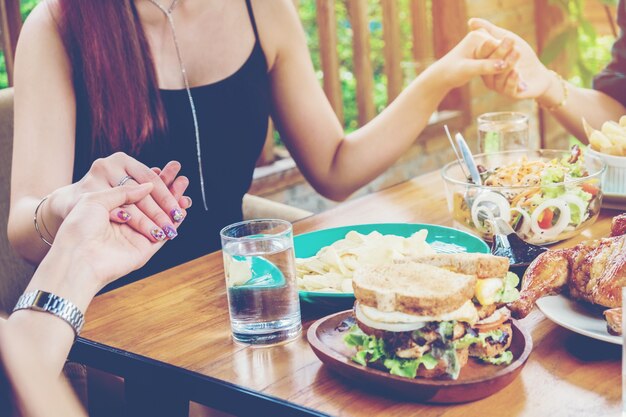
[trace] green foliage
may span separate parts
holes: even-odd
[[[342,91],[343,105],[345,123],[344,128],[348,131],[355,130],[358,126],[358,113],[356,99],[357,88],[353,65],[352,30],[346,6],[344,1],[339,1],[334,3],[337,22],[337,49],[340,67],[340,79]],[[387,104],[386,78],[384,72],[384,66],[382,12],[379,0],[368,0],[368,10],[371,54],[370,59],[372,64],[374,83],[374,104],[377,112],[381,111]],[[320,83],[323,77],[319,55],[319,40],[317,29],[315,0],[301,0],[299,6],[299,13],[307,37],[308,45],[316,72]],[[399,17],[402,41],[402,55],[405,62],[411,62],[411,32],[409,6],[409,0],[399,0]]]
[[[614,41],[613,36],[598,36],[593,26],[584,16],[584,0],[551,0],[551,3],[560,6],[565,12],[567,19],[563,30],[552,39],[545,47],[540,58],[543,63],[547,65],[551,63],[565,51],[566,67],[571,69],[570,80],[577,85],[590,88],[594,75],[601,71],[611,59],[611,46]],[[604,4],[615,5],[618,0],[601,0]]]
[[[33,9],[41,0],[21,0],[21,5],[20,9],[22,17],[24,21],[28,15]]]
[[[7,76],[4,55],[2,51],[0,51],[0,89],[8,87],[8,78]]]
[[[8,87],[8,78],[6,70],[6,64],[4,58],[4,53],[0,49],[0,89]],[[21,0],[20,11],[22,16],[22,20],[25,20],[28,15],[40,0]]]

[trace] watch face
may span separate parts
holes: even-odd
[[[53,295],[49,293],[41,291],[39,291],[34,299],[32,305],[31,309],[32,308],[38,311],[46,311],[49,306],[50,302],[52,301],[51,299]]]

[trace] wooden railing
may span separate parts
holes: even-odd
[[[21,29],[22,23],[20,11],[20,4],[19,0],[1,0],[0,3],[0,46],[4,54],[5,63],[7,72],[9,86],[12,86],[13,82],[14,59],[18,36]]]
[[[387,84],[387,104],[392,101],[401,93],[404,83],[404,70],[402,66],[402,47],[407,41],[412,43],[412,64],[418,73],[435,59],[444,55],[465,36],[467,16],[465,4],[467,0],[412,0],[408,1],[411,27],[411,39],[405,39],[401,37],[399,0],[378,0],[376,7],[381,7],[384,48],[384,71]],[[356,80],[356,96],[359,126],[364,125],[376,115],[374,99],[374,75],[370,56],[371,46],[370,23],[368,15],[369,2],[365,0],[315,0],[321,70],[323,74],[323,87],[326,95],[340,121],[344,123],[344,116],[338,51],[337,22],[334,3],[341,1],[345,3],[352,32],[353,64],[353,74]],[[468,117],[469,101],[469,90],[466,87],[453,91],[440,108],[448,110],[458,110]],[[273,155],[270,142],[273,142],[273,131],[268,133],[268,143],[258,165],[266,165],[272,162]],[[300,0],[294,0],[297,8]]]
[[[391,102],[402,90],[404,83],[404,71],[402,67],[402,45],[406,42],[412,42],[413,65],[419,68],[425,67],[435,58],[442,56],[466,34],[466,23],[467,17],[465,5],[466,0],[410,0],[409,4],[411,20],[411,39],[405,39],[401,37],[398,0],[378,0],[382,13],[385,73],[387,82],[387,103]],[[373,71],[370,56],[370,37],[368,11],[368,0],[344,0],[347,7],[352,34],[354,76],[356,80],[357,88],[356,94],[359,125],[363,125],[375,116]],[[337,48],[337,23],[335,15],[335,0],[316,0],[321,68],[323,75],[324,90],[339,119],[343,122],[342,96]],[[446,108],[467,109],[467,95],[458,91],[453,94],[454,99],[447,101]]]

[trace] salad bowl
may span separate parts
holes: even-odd
[[[594,223],[600,211],[603,195],[602,186],[606,165],[602,159],[590,154],[582,154],[576,146],[572,151],[558,150],[522,150],[474,155],[483,185],[476,185],[464,175],[463,168],[458,161],[447,164],[442,170],[448,206],[456,225],[471,231],[488,241],[493,241],[492,219],[501,218],[509,224],[521,238],[530,243],[542,245],[553,243],[570,238]]]

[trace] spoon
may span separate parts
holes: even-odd
[[[482,180],[480,176],[480,173],[467,143],[464,138],[459,132],[455,136],[456,141],[459,148],[464,161],[469,171],[472,182],[477,185],[482,185]]]
[[[464,175],[467,179],[470,175],[466,172],[465,167],[460,156],[458,151],[457,150],[451,135],[447,125],[444,125],[444,129],[451,146],[454,152],[460,167],[463,172]]]

